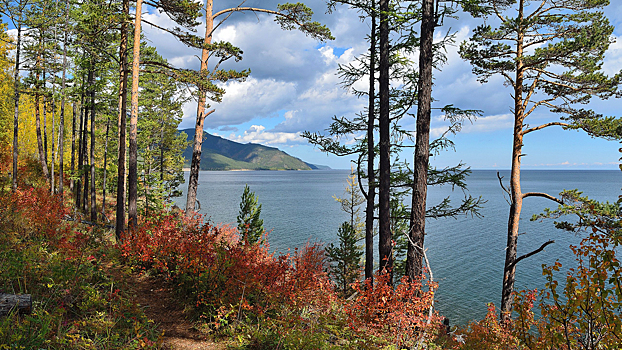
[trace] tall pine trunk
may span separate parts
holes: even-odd
[[[209,111],[206,115],[205,109],[206,99],[206,92],[201,91],[199,97],[193,144],[193,151],[188,186],[186,208],[186,215],[191,216],[194,212],[195,208],[201,157],[203,137],[203,127],[206,116],[214,112],[214,110]],[[204,43],[206,45],[211,44],[213,27],[213,19],[212,14],[213,0],[206,0],[206,27]],[[204,47],[202,51],[200,71],[205,72],[208,68],[209,51]]]
[[[18,158],[19,154],[18,143],[19,115],[19,101],[20,95],[19,91],[20,85],[19,70],[20,58],[21,36],[21,22],[17,29],[17,35],[16,52],[15,61],[14,84],[14,113],[13,136],[13,157],[12,192],[17,190],[18,162]]]
[[[87,171],[89,167],[88,156],[88,141],[89,137],[88,126],[90,107],[88,101],[89,101],[88,94],[85,99],[87,103],[85,104],[84,111],[84,121],[82,137],[83,137],[82,141],[83,145],[82,149],[83,155],[83,162],[82,173],[84,178],[83,197],[83,205],[82,210],[85,214],[89,211],[87,210],[89,203],[89,175]],[[92,70],[92,67],[89,67],[89,70]],[[91,74],[89,71],[89,76]]]
[[[61,84],[62,94],[59,130],[59,188],[58,192],[62,198],[64,194],[64,130],[65,116],[66,88],[67,53],[68,29],[68,13],[69,1],[66,0],[65,5],[65,28],[63,42],[63,61],[62,80]]]
[[[393,273],[392,234],[390,224],[390,142],[389,75],[389,24],[388,22],[389,0],[380,0],[380,63],[379,68],[380,72],[379,82],[380,104],[379,125],[380,151],[379,155],[380,159],[379,164],[380,169],[379,178],[379,246],[380,272],[389,274],[388,283],[391,284]]]
[[[414,172],[409,234],[410,238],[408,246],[406,269],[406,275],[411,281],[415,280],[423,274],[423,257],[427,192],[427,179],[429,163],[429,146],[431,111],[432,74],[433,64],[433,40],[435,25],[434,0],[423,0],[420,47],[419,68],[417,117],[416,126],[416,136],[414,162]]]
[[[80,109],[80,113],[78,135],[78,152],[77,175],[77,180],[75,189],[76,201],[76,210],[81,209],[81,197],[82,175],[83,169],[84,155],[83,151],[84,145],[83,141],[84,137],[83,133],[84,125],[84,91],[82,91],[81,98]]]
[[[39,161],[41,165],[43,173],[49,185],[50,180],[50,176],[46,161],[45,152],[43,145],[42,134],[41,130],[40,105],[40,95],[37,91],[35,94],[35,116],[36,128],[37,144],[39,157]]]
[[[366,207],[365,240],[365,280],[370,279],[373,283],[373,270],[374,262],[373,245],[375,201],[376,191],[374,162],[375,158],[374,130],[375,112],[375,77],[376,35],[376,23],[375,0],[372,0],[371,22],[372,21],[370,41],[370,68],[369,95],[367,135],[368,158],[367,162],[368,176],[368,193]]]
[[[97,220],[96,186],[95,179],[95,108],[95,90],[94,67],[94,62],[91,62],[91,68],[89,72],[90,101],[90,110],[91,108],[90,117],[90,165],[90,211],[91,221],[96,222]]]
[[[140,50],[141,16],[142,6],[142,0],[137,0],[136,7],[133,50],[132,79],[131,104],[131,112],[129,136],[129,166],[128,185],[129,193],[128,216],[129,226],[131,230],[137,226],[137,200],[138,194],[137,155],[138,151],[137,146],[137,130],[138,108],[138,101]]]
[[[52,98],[52,119],[51,142],[52,140],[51,149],[51,155],[50,153],[51,161],[51,175],[50,188],[51,194],[55,194],[55,140],[54,136],[55,126],[56,121],[55,120],[55,103],[53,95]],[[52,91],[52,95],[55,93]]]
[[[75,101],[72,105],[72,128],[71,149],[70,172],[71,176],[70,181],[70,191],[73,192],[74,190],[75,163],[76,140],[76,104]]]
[[[39,161],[41,165],[43,173],[49,185],[50,182],[50,176],[49,171],[46,160],[45,150],[43,146],[43,142],[42,138],[41,127],[40,107],[41,101],[40,89],[38,86],[35,92],[35,114],[36,128],[37,144],[39,156]],[[37,69],[35,78],[38,83],[40,77],[39,70],[42,64],[42,60],[40,52],[38,52],[35,65]],[[43,48],[42,37],[42,33],[40,37],[39,44],[41,49]]]
[[[127,96],[128,66],[127,68],[128,59],[127,54],[128,35],[127,17],[129,17],[129,0],[123,0],[123,19],[121,24],[120,43],[119,51],[120,61],[119,102],[118,127],[118,161],[117,159],[118,168],[116,202],[115,235],[117,242],[120,241],[125,230],[125,173],[126,151],[126,130]]]
[[[109,136],[110,120],[108,117],[106,122],[105,143],[104,149],[103,168],[103,173],[102,196],[102,214],[104,222],[108,221],[106,214],[106,198],[107,192],[106,194],[107,178],[107,165]]]
[[[520,159],[522,152],[523,138],[524,110],[523,99],[524,65],[522,60],[523,52],[523,44],[524,34],[519,31],[516,43],[516,75],[514,87],[514,118],[513,147],[511,173],[510,181],[511,201],[508,224],[506,254],[504,268],[504,272],[502,288],[502,296],[500,310],[501,319],[505,321],[510,319],[512,307],[512,294],[514,289],[517,249],[518,230],[523,198],[520,180]],[[518,21],[523,20],[523,1],[521,0],[519,4]]]

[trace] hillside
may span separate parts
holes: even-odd
[[[251,143],[247,144],[243,144],[225,139],[221,137],[212,135],[208,133],[204,133],[204,138],[203,143],[200,170],[309,170],[326,169],[327,167],[310,164],[291,156],[284,152],[276,148]],[[190,144],[183,154],[186,168],[190,166],[192,151],[192,144]],[[186,129],[180,131],[186,133],[189,141],[192,141],[194,136],[194,129]]]

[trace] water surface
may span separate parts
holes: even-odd
[[[271,250],[280,251],[300,247],[309,241],[330,243],[335,241],[337,229],[342,222],[349,219],[332,196],[343,196],[348,170],[319,170],[315,171],[201,171],[197,199],[201,202],[201,211],[215,223],[236,223],[240,200],[245,183],[255,192],[261,204],[265,230],[272,230],[269,236]],[[509,207],[494,170],[475,170],[468,179],[469,194],[482,197],[486,201],[481,212],[482,218],[464,216],[454,219],[428,220],[426,228],[426,245],[430,262],[435,278],[440,284],[437,300],[437,309],[454,323],[463,323],[484,317],[488,301],[499,305]],[[568,245],[577,244],[581,238],[555,229],[552,221],[530,222],[531,215],[541,213],[545,207],[555,207],[556,203],[543,198],[526,198],[519,229],[518,256],[528,253],[550,239],[556,240],[545,251],[519,263],[517,270],[516,289],[543,288],[542,263],[553,264],[557,258],[568,267],[574,260]],[[525,170],[522,174],[522,192],[545,192],[555,195],[564,189],[577,188],[593,199],[615,201],[621,192],[622,171]],[[429,188],[428,202],[430,206],[450,194],[457,201],[465,195],[460,191],[453,191],[449,188]],[[509,171],[500,171],[506,184],[509,178]],[[185,195],[177,200],[184,206]]]

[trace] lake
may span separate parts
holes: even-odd
[[[327,244],[335,241],[337,229],[342,222],[348,220],[348,215],[340,210],[340,205],[332,196],[343,196],[349,170],[318,170],[309,171],[201,171],[197,198],[201,205],[201,212],[214,223],[236,223],[240,200],[245,184],[256,194],[262,206],[261,216],[266,230],[271,230],[269,241],[272,250],[284,252],[309,242],[320,242]],[[504,259],[509,206],[500,187],[495,170],[475,170],[467,180],[470,195],[482,197],[486,201],[481,212],[482,218],[463,216],[453,219],[428,220],[426,227],[427,234],[425,243],[434,277],[440,283],[436,306],[441,314],[450,318],[452,324],[464,324],[470,320],[480,319],[486,314],[486,302],[499,304]],[[575,261],[568,245],[579,243],[580,237],[555,229],[552,221],[531,222],[529,218],[548,207],[556,207],[556,203],[543,198],[527,198],[524,202],[518,247],[519,256],[535,249],[551,238],[557,243],[548,246],[545,251],[520,262],[517,268],[516,289],[543,288],[542,263],[553,264],[557,258],[566,266]],[[578,188],[591,198],[601,201],[615,201],[621,192],[622,172],[614,170],[591,171],[585,170],[523,170],[522,175],[522,191],[546,192],[554,195],[565,189]],[[457,201],[465,195],[459,190],[452,192],[450,188],[429,188],[428,203],[433,204],[450,194]],[[509,180],[509,170],[499,172],[507,184]],[[180,207],[185,206],[185,193],[178,200]]]

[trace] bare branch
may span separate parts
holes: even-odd
[[[260,8],[246,7],[237,7],[233,8],[229,8],[218,12],[211,17],[214,19],[218,18],[217,17],[226,13],[239,12],[245,11],[260,12],[278,15],[282,16],[286,16],[285,15],[279,12],[273,10],[269,10]]]
[[[503,177],[502,176],[501,177],[499,172],[497,172],[497,176],[501,187],[509,196],[511,200],[512,195],[510,191],[503,185],[502,181]],[[506,203],[507,201],[509,205],[510,203],[506,198]]]
[[[515,267],[516,264],[522,260],[530,257],[538,253],[543,251],[545,247],[556,242],[553,240],[549,240],[543,244],[537,249],[529,253],[523,255],[519,257],[506,267],[506,271],[510,270]]]
[[[551,122],[542,125],[524,130],[521,134],[524,135],[529,133],[535,131],[548,127],[553,126],[559,126],[568,127],[569,125],[570,124],[559,122]]]
[[[538,192],[526,192],[528,193],[524,193],[522,196],[523,199],[529,197],[542,197],[556,202],[563,205],[563,200],[557,198],[546,193]]]
[[[524,100],[523,105],[523,109],[524,111],[527,107],[531,98],[531,97],[535,91],[536,86],[539,81],[540,75],[543,73],[539,72],[538,72],[537,76],[534,79],[532,83]]]

